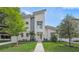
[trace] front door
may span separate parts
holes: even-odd
[[[37,41],[40,42],[42,41],[42,32],[38,32],[37,35]]]

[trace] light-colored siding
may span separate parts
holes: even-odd
[[[45,16],[44,12],[42,13],[36,14],[34,15],[35,19],[35,29],[36,39],[38,40],[37,36],[38,38],[37,33],[38,32],[42,32],[43,33],[42,36],[42,41],[44,38],[45,33],[44,35],[45,27]],[[37,21],[42,21],[42,29],[38,28],[37,23]]]
[[[45,38],[49,40],[51,39],[51,33],[55,33],[57,31],[54,30],[45,28]]]

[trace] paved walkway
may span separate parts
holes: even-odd
[[[13,43],[11,42],[2,42],[4,43],[0,43],[0,45],[3,45]]]
[[[44,52],[44,48],[43,47],[42,42],[37,42],[36,48],[35,48],[34,52]]]

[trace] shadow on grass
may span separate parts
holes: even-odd
[[[79,52],[79,44],[72,44],[72,47],[69,46],[67,42],[43,42],[43,45],[46,52]]]

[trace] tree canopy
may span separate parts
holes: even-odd
[[[60,33],[60,37],[64,38],[68,38],[69,35],[70,34],[71,37],[74,37],[74,35],[76,32],[77,25],[76,20],[78,22],[75,17],[68,15],[66,15],[66,16],[58,27],[59,33]],[[69,33],[69,34],[68,34],[68,33]]]
[[[76,36],[74,36],[74,35],[79,32],[79,31],[76,31],[79,29],[76,30],[78,24],[76,23],[79,22],[79,19],[78,21],[75,17],[68,15],[63,19],[63,20],[59,26],[58,27],[59,34],[60,38],[69,38],[69,46],[71,46],[71,39]]]
[[[10,35],[17,36],[17,35],[25,30],[25,23],[21,14],[20,9],[21,8],[13,7],[2,7],[1,9],[0,7],[0,12],[1,12],[7,15],[7,17],[5,19],[5,23],[7,26],[7,28],[4,28],[2,31],[8,32]]]

